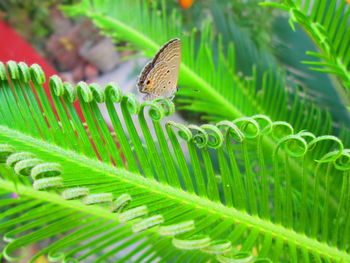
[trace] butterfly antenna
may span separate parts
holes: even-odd
[[[195,92],[200,92],[200,90],[199,89],[189,88]],[[180,90],[179,89],[178,86],[176,91]]]

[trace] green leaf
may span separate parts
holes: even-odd
[[[264,113],[274,120],[284,120],[290,122],[297,129],[308,129],[316,134],[339,132],[334,131],[334,127],[347,126],[346,120],[338,119],[339,123],[334,123],[327,112],[316,106],[311,102],[309,97],[298,91],[297,87],[288,88],[285,74],[280,70],[276,70],[273,66],[265,73],[269,59],[261,55],[261,61],[255,62],[264,65],[263,69],[254,67],[246,72],[251,72],[252,76],[243,76],[238,72],[235,64],[240,62],[236,60],[234,44],[230,42],[224,46],[221,36],[216,36],[209,20],[204,20],[199,33],[195,28],[189,32],[183,30],[181,17],[176,11],[168,13],[165,12],[166,7],[164,3],[157,10],[157,6],[151,8],[146,4],[139,1],[133,1],[128,3],[124,1],[84,1],[79,5],[62,7],[66,13],[75,15],[80,14],[87,16],[106,34],[110,36],[116,41],[127,41],[139,47],[149,57],[154,55],[163,43],[174,37],[179,37],[182,42],[182,60],[179,77],[179,83],[182,87],[178,91],[179,97],[176,102],[181,105],[177,108],[203,113],[205,119],[217,121]],[[251,42],[242,37],[236,37],[247,43],[247,47],[254,47]],[[300,114],[300,109],[304,109],[305,114]],[[193,88],[200,91],[193,93]],[[129,12],[131,7],[134,12]]]
[[[349,103],[349,98],[348,94],[350,87],[350,74],[349,70],[350,66],[350,60],[348,54],[348,48],[350,41],[349,19],[350,11],[350,7],[346,1],[333,1],[321,0],[314,3],[312,1],[282,0],[283,5],[287,7],[293,21],[298,22],[310,36],[317,47],[319,56],[328,67],[331,66],[335,70],[327,70],[323,71],[335,76],[334,79],[341,84],[336,86],[339,95],[347,106]],[[319,71],[316,67],[311,69]],[[316,53],[311,54],[315,55]]]
[[[47,254],[51,261],[83,260],[87,258],[97,262],[111,260],[118,262],[152,260],[185,262],[191,260],[195,262],[245,260],[264,262],[304,258],[307,262],[317,258],[324,261],[345,262],[350,260],[350,221],[347,216],[350,208],[350,151],[344,148],[342,141],[333,136],[316,136],[309,132],[296,133],[291,125],[285,122],[273,122],[267,116],[259,115],[199,126],[176,123],[168,119],[174,111],[174,104],[167,99],[139,103],[132,94],[122,94],[117,85],[111,84],[104,89],[95,84],[79,83],[75,89],[55,76],[51,77],[49,84],[55,107],[45,107],[50,104],[43,92],[44,75],[36,64],[29,70],[24,63],[9,62],[6,69],[1,63],[2,72],[10,72],[0,79],[0,157],[1,231],[7,244],[2,252],[7,260],[18,261],[22,250],[29,244],[50,240],[31,260]],[[108,116],[114,116],[113,127],[108,127],[101,115],[98,105],[112,103],[107,108]],[[73,104],[77,99],[87,124],[80,122]],[[17,189],[18,199],[8,196]],[[126,138],[131,143],[118,143]],[[135,125],[141,125],[141,131],[137,131]],[[45,122],[39,122],[40,115]],[[13,182],[17,177],[17,187]]]

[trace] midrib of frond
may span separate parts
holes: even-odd
[[[103,171],[108,176],[114,177],[121,181],[146,190],[153,194],[157,194],[169,199],[176,200],[184,205],[190,206],[194,209],[205,211],[207,214],[216,215],[223,219],[231,219],[233,223],[243,224],[252,229],[284,240],[289,244],[304,248],[313,253],[322,256],[339,260],[350,261],[350,255],[333,247],[287,228],[283,226],[240,211],[234,208],[230,208],[218,203],[200,197],[170,186],[162,184],[152,179],[147,179],[136,174],[131,173],[123,169],[119,169],[109,165],[93,160],[69,150],[65,150],[59,147],[26,135],[22,133],[0,126],[0,138],[6,141],[10,144],[15,144],[19,143],[33,150],[33,152],[44,154],[58,160],[58,164],[62,161],[76,163],[77,166],[84,167],[92,171],[99,172]],[[13,182],[1,180],[0,188],[15,192],[17,188],[21,194],[30,197],[70,208],[110,220],[117,220],[116,215],[101,207],[95,207],[87,206],[77,201],[71,201],[65,200],[56,194],[36,191],[30,186],[19,185],[15,186]]]

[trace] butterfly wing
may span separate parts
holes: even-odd
[[[147,63],[141,72],[140,76],[139,77],[138,83],[139,91],[142,93],[144,93],[144,89],[146,88],[146,85],[143,85],[146,83],[146,79],[148,75],[150,70],[152,69],[153,65],[153,61],[151,61]]]
[[[176,83],[177,79],[172,76],[173,71],[166,62],[162,61],[154,65],[154,67],[150,70],[145,79],[146,84],[141,92],[146,94],[153,95],[146,98],[166,97],[172,95],[176,90]]]
[[[167,97],[172,96],[177,89],[177,85],[178,73],[181,61],[181,41],[178,39],[172,39],[161,48],[156,55],[153,60],[146,65],[142,72],[138,83],[140,92],[147,94],[144,99],[148,100],[153,99],[159,97]]]

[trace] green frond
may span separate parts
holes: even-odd
[[[337,91],[341,94],[345,94],[345,101],[348,106],[349,104],[350,74],[350,59],[348,55],[349,51],[350,37],[349,22],[350,8],[347,1],[336,1],[320,0],[318,1],[284,0],[279,3],[260,3],[264,5],[268,5],[288,11],[290,15],[290,23],[292,27],[295,22],[299,23],[310,36],[318,47],[319,52],[309,52],[308,54],[321,60],[319,61],[308,62],[313,64],[312,70],[320,71],[334,75],[340,82],[341,87]]]
[[[263,76],[266,71],[272,71],[277,75],[281,73],[278,67],[283,67],[287,73],[286,82],[288,86],[302,85],[303,89],[305,103],[310,103],[317,104],[318,108],[329,111],[334,122],[349,124],[350,118],[348,112],[343,105],[343,99],[339,96],[328,75],[321,72],[309,70],[307,65],[301,64],[300,61],[305,60],[310,60],[310,56],[306,55],[305,51],[309,50],[316,51],[314,43],[302,29],[301,27],[296,27],[296,31],[292,31],[288,23],[288,18],[284,16],[282,12],[276,12],[271,8],[265,8],[257,5],[256,1],[234,1],[207,1],[180,14],[184,17],[187,27],[193,27],[208,19],[208,15],[213,21],[213,31],[223,39],[222,44],[225,51],[226,46],[233,42],[235,47],[236,72],[242,72],[244,76],[252,76],[252,65],[255,65],[256,75],[256,84],[259,90],[261,85]],[[275,87],[284,90],[286,86],[280,85]],[[176,8],[173,4],[170,8]]]
[[[297,261],[301,258],[306,262],[346,262],[350,260],[350,221],[348,216],[350,209],[350,149],[344,149],[342,141],[333,136],[317,136],[307,131],[297,132],[288,122],[274,122],[264,114],[199,126],[176,123],[168,119],[174,111],[174,104],[166,99],[139,103],[132,94],[123,94],[116,84],[111,84],[102,89],[96,84],[79,83],[75,89],[56,76],[50,77],[49,84],[54,106],[50,105],[42,87],[46,78],[37,64],[29,68],[23,63],[7,62],[7,69],[0,63],[0,155],[1,231],[7,244],[2,253],[7,259],[16,261],[27,245],[45,240],[52,240],[31,261],[47,253],[51,261],[80,261],[84,259],[105,263],[109,257],[118,262],[151,262],[156,259],[162,262],[206,262],[215,260],[221,262],[234,262],[239,259],[246,262]],[[109,127],[101,116],[98,104],[105,104],[113,127]],[[81,122],[73,105],[78,100],[86,123]],[[8,197],[13,192],[17,192],[18,198]],[[136,125],[140,125],[142,132],[137,132]]]
[[[161,5],[162,11],[155,8],[150,8],[141,1],[84,1],[76,6],[67,6],[62,9],[69,15],[83,15],[88,17],[106,34],[110,36],[115,40],[122,40],[130,42],[137,46],[148,56],[153,56],[163,43],[172,38],[177,37],[181,38],[183,46],[182,53],[182,61],[179,78],[179,83],[182,87],[178,92],[177,101],[179,108],[204,114],[203,118],[215,121],[238,118],[262,113],[267,115],[274,120],[283,120],[289,122],[297,128],[307,129],[316,134],[332,133],[334,129],[338,124],[334,124],[328,113],[313,105],[307,97],[297,91],[296,87],[289,87],[285,82],[286,77],[282,71],[272,71],[264,72],[260,69],[253,68],[251,76],[241,76],[236,67],[236,61],[235,49],[232,42],[225,44],[225,49],[222,44],[223,38],[215,36],[210,22],[205,20],[199,34],[194,28],[192,32],[183,32],[180,15],[175,12],[171,13],[165,13],[165,4]],[[344,126],[348,126],[347,120],[339,120]],[[261,64],[265,64],[265,60],[261,57]],[[305,114],[299,114],[302,108]],[[200,91],[193,93],[193,88]],[[129,12],[132,8],[133,12]]]
[[[280,89],[285,90],[286,86],[291,86],[290,90],[296,90],[294,87],[297,83],[304,88],[302,93],[297,93],[297,96],[303,97],[303,104],[317,104],[320,109],[330,111],[333,122],[348,124],[350,120],[348,112],[343,105],[343,100],[339,97],[328,76],[322,73],[309,70],[306,65],[300,63],[301,60],[311,59],[305,53],[306,50],[315,50],[315,46],[304,31],[299,27],[296,32],[290,30],[287,18],[280,16],[274,17],[279,13],[271,14],[274,9],[258,7],[255,1],[242,2],[222,1],[210,1],[204,3],[186,11],[186,19],[189,17],[196,22],[202,21],[208,19],[208,11],[212,17],[214,30],[223,38],[222,44],[224,49],[233,42],[237,72],[242,72],[244,76],[251,76],[253,68],[256,72],[254,78],[258,90],[260,89],[263,79],[264,74],[269,70],[269,77],[274,79],[279,78],[281,82],[280,85],[271,86],[267,89]],[[281,64],[287,73],[286,76],[279,76],[282,70],[278,70]],[[273,32],[266,27],[266,22],[270,23],[273,19]],[[293,123],[294,126],[298,124],[286,117],[280,116],[279,118]],[[272,109],[267,105],[260,105],[269,110],[265,112],[272,117],[269,113]],[[289,107],[284,104],[272,106]],[[249,24],[248,28],[244,27],[247,20]],[[287,94],[288,98],[296,95]],[[264,39],[260,39],[268,36],[270,40]],[[259,13],[254,15],[248,12]],[[235,5],[239,6],[237,11]],[[286,78],[285,85],[283,78]],[[247,16],[244,20],[242,16]],[[252,19],[255,15],[256,19]],[[259,33],[254,31],[259,30]],[[304,106],[300,105],[299,108]]]
[[[310,51],[313,52],[317,52],[317,47],[300,25],[296,25],[294,32],[288,23],[288,17],[282,15],[274,20],[273,25],[274,42],[273,40],[274,53],[281,65],[286,69],[288,76],[287,80],[291,83],[297,83],[303,87],[305,94],[314,104],[323,109],[327,109],[332,114],[332,119],[336,122],[349,123],[350,116],[344,104],[344,100],[339,93],[338,93],[331,76],[322,72],[310,70],[308,65],[300,62],[303,61],[311,61],[313,58],[306,54]],[[317,57],[313,60],[319,60]],[[337,108],[333,106],[337,104]]]

